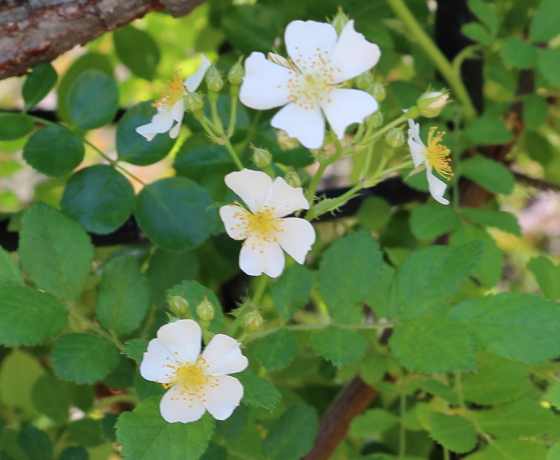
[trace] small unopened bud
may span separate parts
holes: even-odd
[[[167,302],[170,310],[176,315],[180,318],[185,319],[190,318],[190,314],[189,303],[182,295],[177,295],[173,296],[168,294],[167,298]]]
[[[186,110],[192,112],[196,112],[202,109],[204,102],[203,97],[199,94],[195,92],[187,92],[184,97]]]
[[[207,86],[210,91],[219,92],[223,88],[224,84],[223,78],[217,68],[213,65],[206,71],[205,79]]]
[[[367,71],[356,78],[356,85],[359,89],[364,91],[368,91],[368,89],[374,82],[374,77],[372,72],[371,71]]]
[[[260,168],[265,168],[271,164],[272,158],[272,154],[266,149],[253,147],[253,154],[252,159],[255,165]]]
[[[371,124],[373,128],[377,128],[383,125],[384,119],[382,112],[378,110],[372,115],[371,116]]]
[[[346,25],[349,21],[349,17],[344,13],[341,7],[339,7],[337,13],[334,17],[331,23],[332,25],[335,29],[339,36]]]
[[[368,92],[379,102],[383,101],[386,97],[386,91],[384,86],[381,82],[377,81],[375,82],[369,86],[367,92]]]
[[[417,101],[417,105],[419,109],[421,114],[427,117],[435,117],[440,114],[440,113],[446,104],[449,96],[446,91],[428,91],[423,94]]]
[[[244,327],[247,332],[251,333],[257,331],[261,327],[263,323],[263,319],[260,313],[256,310],[252,310],[251,312],[247,313],[244,317]]]
[[[404,144],[406,139],[404,134],[401,128],[392,128],[386,133],[385,140],[389,147],[396,148],[400,147]]]
[[[289,171],[284,175],[284,179],[288,185],[293,186],[291,187],[298,188],[302,186],[302,184],[301,179],[297,173],[293,171]]]
[[[215,314],[215,309],[212,303],[205,297],[203,301],[198,305],[196,310],[198,315],[202,320],[209,321],[213,319]]]
[[[227,76],[229,82],[233,85],[240,85],[243,81],[244,74],[244,69],[241,63],[241,57],[231,68]]]

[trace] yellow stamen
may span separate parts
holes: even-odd
[[[235,205],[241,209],[232,216],[240,222],[235,228],[243,230],[237,239],[244,239],[250,237],[253,245],[259,245],[263,253],[263,247],[266,243],[277,242],[276,234],[283,231],[278,225],[283,219],[274,217],[274,208],[264,207],[262,211],[253,213],[243,208],[237,201]]]
[[[426,148],[426,155],[428,164],[434,169],[443,177],[449,181],[454,174],[450,164],[451,160],[449,156],[451,152],[445,145],[441,145],[442,136],[446,133],[442,131],[435,133],[437,127],[431,127],[428,134],[428,145]]]
[[[184,93],[184,85],[183,78],[178,75],[173,75],[173,80],[168,80],[166,85],[160,92],[161,98],[151,105],[158,108],[165,108],[170,107],[182,98]]]

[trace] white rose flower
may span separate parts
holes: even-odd
[[[301,209],[309,209],[309,204],[301,188],[295,188],[287,184],[283,178],[278,177],[273,180],[263,172],[244,169],[225,176],[225,183],[246,203],[247,209],[238,204],[222,206],[219,212],[229,236],[236,240],[244,240],[239,259],[240,268],[249,275],[256,276],[264,273],[273,278],[280,276],[286,263],[282,249],[302,265],[308,252],[315,241],[315,232],[312,225],[304,219],[293,217],[283,217]]]
[[[243,387],[239,380],[226,374],[241,372],[247,368],[248,359],[242,355],[239,342],[228,336],[220,334],[214,336],[201,354],[201,328],[195,321],[188,319],[167,324],[158,329],[157,338],[150,341],[140,366],[140,373],[143,378],[162,384],[167,390],[160,403],[160,411],[164,419],[169,423],[178,422],[187,423],[199,420],[207,410],[216,420],[226,420],[239,404],[243,394]]]
[[[424,145],[420,137],[419,130],[419,124],[414,122],[412,119],[408,119],[409,128],[408,133],[408,144],[415,167],[425,165],[428,183],[430,192],[434,199],[440,203],[446,205],[450,202],[443,197],[447,187],[447,184],[436,177],[432,171],[435,169],[440,175],[448,180],[454,175],[450,163],[450,150],[441,144],[443,132],[436,133],[436,127],[430,128],[428,136],[428,146]]]
[[[152,118],[151,123],[137,127],[136,131],[150,141],[158,134],[168,132],[171,138],[176,138],[179,134],[185,110],[184,94],[186,90],[190,92],[196,91],[200,85],[206,72],[212,63],[202,54],[203,63],[197,71],[183,82],[182,78],[178,75],[174,75],[172,80],[168,81],[166,86],[161,92],[161,98],[152,104],[157,109],[157,113]],[[173,127],[174,121],[178,122]]]
[[[378,46],[367,41],[364,36],[354,30],[354,21],[350,19],[338,37],[335,29],[331,24],[298,20],[290,23],[285,30],[285,42],[290,61],[274,54],[269,55],[270,61],[261,52],[253,52],[245,62],[245,76],[240,91],[240,99],[243,104],[256,110],[266,110],[276,107],[284,107],[270,120],[273,127],[284,130],[307,148],[319,148],[323,145],[325,128],[324,115],[339,139],[343,138],[346,128],[353,123],[359,123],[379,108],[375,98],[363,90],[341,88],[341,83],[356,77],[370,69],[378,62],[381,53]]]

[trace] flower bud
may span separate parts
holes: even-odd
[[[261,327],[263,323],[263,319],[260,313],[256,310],[252,310],[252,311],[246,314],[243,319],[244,323],[244,327],[247,332],[251,333],[257,331]]]
[[[215,65],[213,65],[206,71],[205,79],[207,86],[210,91],[218,92],[222,89],[224,85],[224,81]]]
[[[428,91],[423,94],[417,101],[417,105],[419,109],[421,114],[427,117],[434,117],[438,115],[442,110],[447,102],[449,96],[446,91]]]
[[[196,112],[202,109],[204,102],[203,97],[199,94],[195,92],[187,92],[184,97],[186,110],[192,112]]]
[[[400,147],[404,144],[406,139],[404,133],[401,128],[392,128],[387,132],[385,136],[385,140],[388,146],[392,148],[396,148]]]
[[[229,82],[233,85],[240,85],[243,81],[244,74],[244,69],[240,61],[241,61],[241,57],[231,68],[227,76]]]
[[[361,90],[367,91],[370,86],[374,83],[374,77],[372,72],[371,71],[367,71],[355,78],[356,86]]]
[[[212,303],[205,297],[203,301],[198,305],[196,309],[197,313],[201,320],[209,321],[213,319],[215,314],[215,309]]]
[[[167,297],[167,302],[170,310],[176,315],[180,318],[185,319],[189,319],[190,315],[189,302],[181,295],[175,295],[175,296],[168,294]]]
[[[371,116],[371,124],[373,128],[377,128],[383,125],[384,119],[382,112],[378,110],[372,115]]]
[[[265,168],[271,164],[272,158],[272,154],[266,149],[253,147],[253,154],[252,159],[255,165],[260,168]]]
[[[346,25],[349,21],[349,17],[344,13],[341,7],[339,7],[337,13],[334,17],[331,23],[331,24],[335,29],[339,36]]]
[[[369,86],[367,92],[368,92],[373,95],[374,98],[379,102],[383,101],[386,97],[386,91],[384,86],[381,82],[377,81],[375,82]]]
[[[301,179],[297,173],[293,171],[289,171],[284,175],[284,179],[288,185],[293,186],[291,187],[298,188],[302,186],[302,184]]]

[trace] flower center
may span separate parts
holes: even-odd
[[[265,244],[277,241],[276,233],[285,231],[277,225],[284,220],[276,218],[273,216],[274,209],[264,206],[262,211],[254,213],[242,208],[240,204],[236,202],[239,211],[232,216],[240,222],[235,228],[243,231],[235,238],[239,240],[251,237],[251,245],[255,248],[258,244],[261,248],[262,253]]]
[[[160,90],[160,98],[155,102],[151,105],[158,108],[169,108],[183,97],[184,91],[184,83],[182,77],[178,75],[174,75],[172,80],[168,80],[164,88]]]
[[[454,174],[450,164],[451,160],[449,157],[450,151],[445,145],[441,145],[442,137],[446,132],[435,132],[437,128],[435,127],[431,127],[428,134],[428,145],[426,148],[426,156],[428,164],[434,169],[443,177],[449,181]]]

